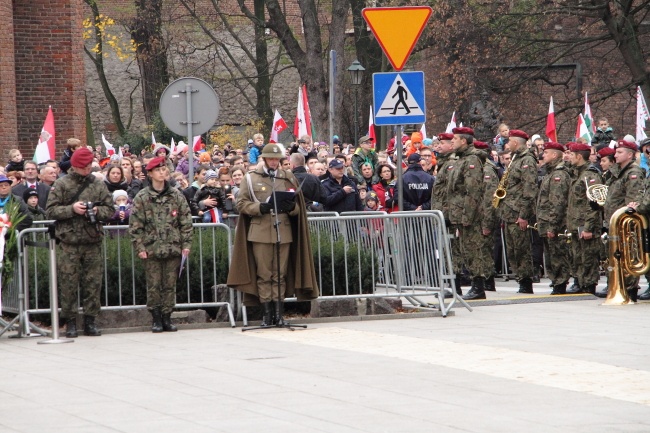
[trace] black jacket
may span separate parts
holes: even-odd
[[[334,178],[330,176],[322,182],[322,185],[326,191],[327,195],[324,201],[324,210],[327,211],[341,212],[356,211],[363,211],[363,205],[359,196],[356,184],[348,177],[343,175],[340,185]],[[342,187],[350,185],[354,190],[349,194],[344,191]]]
[[[37,182],[36,186],[36,190],[38,194],[39,199],[38,204],[41,208],[45,209],[47,205],[47,201],[51,187],[41,182]],[[16,195],[22,198],[24,193],[28,188],[26,182],[22,182],[12,188],[12,194]]]
[[[313,202],[323,203],[326,196],[327,196],[327,192],[323,187],[317,176],[306,172],[304,165],[291,170],[297,179],[303,193],[306,203],[308,206]]]
[[[419,205],[424,210],[429,210],[431,206],[431,194],[434,178],[423,170],[419,164],[411,164],[403,176],[403,211],[410,211],[415,210]]]

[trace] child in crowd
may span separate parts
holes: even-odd
[[[602,117],[598,119],[598,126],[593,138],[592,137],[591,145],[595,147],[597,151],[609,146],[610,142],[616,140],[613,129],[610,125],[607,118]]]
[[[364,211],[382,211],[377,194],[373,191],[367,194],[364,206]]]
[[[217,173],[213,170],[207,170],[204,176],[205,182],[199,190],[195,193],[194,201],[199,210],[198,214],[202,217],[202,221],[206,223],[215,222],[220,222],[220,215],[219,210],[223,208],[222,190],[219,187],[219,178]],[[216,204],[212,205],[205,203],[209,199],[214,200]]]
[[[111,219],[109,220],[108,224],[113,225],[128,225],[131,211],[132,205],[129,201],[127,191],[123,190],[115,190],[113,193],[113,198],[115,213]]]
[[[498,135],[494,139],[494,146],[497,152],[501,152],[505,149],[505,144],[508,143],[509,139],[510,130],[508,124],[503,123],[498,126]]]
[[[5,168],[5,172],[16,171],[24,171],[24,160],[20,150],[16,149],[11,149],[9,152],[9,157],[10,161]]]
[[[364,203],[366,199],[368,188],[366,184],[367,183],[360,183],[358,186],[358,193],[362,203]]]
[[[44,210],[38,204],[39,200],[38,193],[36,189],[31,188],[27,188],[23,194],[23,200],[27,205],[28,211],[31,215],[33,221],[41,221],[46,219],[46,215]]]

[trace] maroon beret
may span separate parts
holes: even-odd
[[[591,146],[588,145],[583,143],[568,143],[567,146],[571,152],[587,151],[591,151]]]
[[[512,137],[516,137],[521,138],[525,140],[528,140],[529,138],[528,134],[527,134],[523,131],[519,130],[511,129],[509,133],[509,136]]]
[[[550,149],[555,150],[557,150],[563,152],[566,150],[565,148],[562,144],[555,142],[547,142],[545,143],[544,144],[544,150]]]
[[[600,149],[598,152],[601,158],[606,156],[610,156],[615,154],[615,149],[608,147],[607,147]]]
[[[472,128],[466,127],[458,127],[452,129],[453,134],[461,134],[474,136],[474,132]]]
[[[437,134],[439,135],[437,136],[440,141],[445,140],[450,140],[453,138],[453,134],[444,132],[446,133]]]
[[[482,149],[486,150],[489,149],[489,145],[485,142],[474,140],[473,142],[473,146],[477,149]]]
[[[86,147],[81,147],[73,152],[73,154],[70,160],[72,166],[79,168],[84,168],[92,163],[94,156],[92,152]]]
[[[638,151],[638,147],[634,142],[623,140],[618,140],[616,146],[618,148],[627,148],[634,151]]]
[[[152,170],[158,167],[162,167],[166,166],[165,159],[165,157],[157,157],[153,159],[146,165],[145,169],[148,171]]]

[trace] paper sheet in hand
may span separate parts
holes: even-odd
[[[278,205],[285,200],[294,200],[296,195],[296,193],[292,191],[276,191],[275,194],[276,199],[278,203]],[[274,205],[274,201],[273,199],[274,195],[272,194],[269,198],[268,202],[269,204]]]

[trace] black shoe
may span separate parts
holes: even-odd
[[[640,295],[638,295],[638,300],[650,300],[650,285],[646,291],[645,291]]]
[[[151,331],[154,333],[162,333],[163,331],[162,318],[162,314],[160,308],[155,308],[151,310],[152,320],[152,324]]]
[[[629,288],[627,289],[629,297],[632,302],[637,302],[638,300],[638,290],[641,288],[637,286],[635,287]]]
[[[584,293],[583,289],[580,287],[575,284],[577,283],[574,283],[567,291],[566,293],[569,294],[579,294]]]
[[[281,300],[277,300],[279,301],[274,301],[275,305],[275,313],[274,322],[275,326],[281,327],[285,325],[284,319],[283,316],[283,301]]]
[[[459,296],[462,296],[463,294],[461,286],[461,278],[460,274],[457,274],[455,278],[455,282],[456,292]]]
[[[551,293],[551,295],[562,295],[566,294],[566,290],[567,282],[564,282],[564,283],[553,286],[553,290]]]
[[[84,316],[84,329],[83,331],[84,335],[89,336],[101,336],[101,332],[97,327],[95,323],[95,317],[91,316]]]
[[[66,338],[77,338],[78,334],[76,324],[76,318],[74,319],[68,319],[66,322],[66,335],[65,333]]]
[[[261,326],[264,327],[269,327],[273,325],[273,316],[271,308],[271,302],[263,302],[262,304],[263,310],[263,314]]]
[[[475,277],[472,282],[472,287],[468,293],[462,298],[465,300],[475,300],[486,299],[485,288],[485,278],[481,277]]]
[[[587,286],[582,289],[583,292],[586,293],[590,294],[595,295],[596,291],[596,284],[592,284],[592,285]]]
[[[608,294],[608,290],[606,289],[605,289],[601,291],[597,291],[594,295],[599,298],[606,298]]]
[[[522,278],[519,282],[519,289],[517,293],[522,294],[534,294],[532,285],[533,283],[532,279],[529,277],[525,277],[527,278]]]
[[[178,330],[176,326],[172,324],[171,319],[171,311],[170,313],[166,313],[162,315],[162,327],[164,332],[175,332]]]
[[[492,277],[487,278],[485,284],[485,291],[496,291],[495,282],[494,276],[490,276]]]

